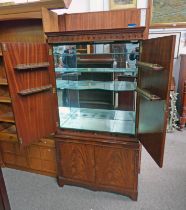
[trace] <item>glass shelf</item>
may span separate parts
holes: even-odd
[[[117,55],[124,55],[122,56],[126,55],[130,55],[130,52],[126,53],[128,52],[120,52],[122,53],[118,52],[114,52],[112,53],[76,53],[72,54],[77,56],[77,57],[80,56],[87,56],[102,55],[112,55],[110,56],[114,55],[112,56]],[[62,55],[69,56],[69,57],[73,55],[68,53],[59,53],[55,52],[54,55]],[[78,49],[77,50],[78,52]]]
[[[59,107],[60,125],[60,127],[65,128],[84,130],[95,131],[103,131],[108,132],[121,133],[133,135],[135,134],[135,112],[133,111],[127,111],[111,110],[99,109],[79,108],[75,108]]]
[[[104,82],[88,80],[82,81],[78,81],[60,80],[56,80],[57,85],[57,89],[61,89],[76,90],[91,90],[95,89],[113,91],[117,92],[122,91],[134,91],[136,88],[136,83],[132,82],[122,81],[112,81]]]
[[[138,70],[136,69],[138,68],[63,68],[57,67],[59,68],[55,68],[55,72],[60,73],[89,73],[87,72],[92,73],[134,73],[135,76]]]

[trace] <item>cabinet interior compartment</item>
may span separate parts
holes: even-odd
[[[54,55],[56,79],[58,100],[60,121],[60,128],[67,128],[79,130],[98,131],[114,133],[119,133],[135,135],[135,127],[136,81],[137,74],[136,61],[139,57],[139,43],[125,42],[119,42],[119,43],[79,44],[72,44],[54,46]],[[90,50],[80,50],[84,45],[84,49],[92,49]]]

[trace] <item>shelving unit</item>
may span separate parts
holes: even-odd
[[[12,142],[14,142],[18,140],[17,138],[17,134],[15,125],[15,121],[12,109],[12,102],[9,92],[9,87],[4,67],[4,60],[2,51],[0,49],[0,141],[9,140]]]
[[[0,103],[11,103],[11,98],[6,96],[0,96]]]
[[[3,78],[0,78],[0,86],[7,86],[8,84],[7,79]]]

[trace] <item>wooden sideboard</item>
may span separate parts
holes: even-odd
[[[96,190],[106,190],[124,194],[137,201],[137,186],[139,163],[139,147],[141,142],[158,165],[162,168],[163,162],[170,84],[171,83],[175,37],[173,36],[147,40],[149,24],[146,20],[146,26],[141,26],[140,21],[141,11],[137,9],[130,9],[128,10],[99,12],[82,14],[65,15],[58,18],[55,17],[56,23],[59,27],[59,31],[50,30],[46,34],[48,39],[48,44],[46,44],[44,34],[39,35],[37,43],[32,41],[26,40],[27,36],[24,35],[24,43],[20,43],[20,35],[14,40],[4,40],[9,30],[0,37],[2,52],[0,55],[1,63],[0,67],[1,89],[2,96],[6,95],[6,100],[2,99],[2,105],[3,109],[0,110],[0,117],[1,121],[0,132],[3,142],[0,147],[2,151],[2,156],[4,163],[6,159],[8,165],[17,165],[22,168],[29,166],[38,171],[48,168],[54,170],[47,161],[55,162],[55,159],[48,156],[48,151],[39,143],[40,139],[50,135],[55,135],[56,145],[58,170],[57,177],[60,185],[67,184],[79,185],[89,187]],[[103,131],[93,133],[86,130],[76,129],[69,131],[65,130],[61,132],[58,112],[56,82],[55,78],[52,48],[54,44],[79,42],[77,43],[130,41],[133,40],[138,40],[141,46],[139,68],[139,76],[137,92],[136,117],[134,129],[134,133],[125,133],[120,136],[115,133],[109,132],[105,134]],[[16,127],[16,131],[13,136],[11,129],[6,132],[11,126],[7,126],[8,123]],[[127,27],[131,22],[136,23],[136,27]],[[147,10],[148,20],[150,15],[150,7]],[[8,138],[9,144],[4,143],[4,138]],[[48,27],[53,24],[49,16],[49,22]],[[12,41],[19,41],[19,43],[12,43]],[[121,22],[117,20],[121,17]],[[41,30],[41,23],[39,27]]]
[[[180,116],[180,128],[184,128],[186,123],[186,55],[181,55],[180,73],[179,76],[178,93],[179,93],[178,97],[179,99],[178,101],[179,105],[178,103],[178,108]]]

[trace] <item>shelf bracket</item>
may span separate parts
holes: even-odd
[[[137,93],[138,93],[145,98],[150,101],[155,101],[160,100],[162,99],[158,96],[154,94],[150,93],[150,91],[145,89],[142,89],[138,87],[136,89]]]

